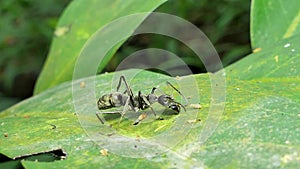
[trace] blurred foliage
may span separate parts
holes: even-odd
[[[1,26],[0,37],[0,110],[5,108],[19,100],[31,96],[35,82],[44,62],[49,49],[53,32],[59,16],[64,8],[72,0],[49,0],[45,1],[37,0],[8,0],[6,1],[0,1],[0,28]],[[250,1],[228,0],[215,1],[203,0],[170,0],[155,11],[169,13],[181,17],[191,22],[200,28],[208,37],[215,46],[225,66],[241,58],[250,52],[249,22],[250,18]],[[172,52],[181,57],[191,68],[194,73],[198,73],[205,72],[205,69],[195,54],[184,45],[171,38],[158,35],[138,35],[128,40],[118,51],[104,71],[113,72],[121,61],[127,56],[140,49],[153,47],[163,49]]]
[[[224,67],[242,58],[251,52],[250,39],[250,1],[230,0],[213,1],[207,0],[169,0],[156,10],[158,12],[163,12],[175,15],[183,18],[197,26],[210,40],[214,45],[222,60]],[[202,73],[206,71],[199,58],[188,47],[174,39],[160,35],[145,34],[133,37],[126,42],[115,56],[107,67],[105,71],[109,72],[114,71],[120,62],[127,56],[128,56],[134,52],[146,48],[160,48],[173,53],[182,58],[187,63],[194,73]]]
[[[23,99],[32,95],[33,87],[36,79],[41,69],[46,57],[56,23],[60,14],[70,0],[49,0],[45,1],[37,0],[6,0],[0,2],[0,51],[1,56],[0,61],[0,110],[11,105],[20,99]]]

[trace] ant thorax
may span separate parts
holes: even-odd
[[[153,94],[149,94],[148,96],[147,94],[147,100],[148,100],[150,104],[152,104],[158,101],[158,97],[157,96]]]

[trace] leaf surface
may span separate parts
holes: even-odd
[[[133,158],[108,151],[108,156],[101,155],[104,143],[99,144],[95,139],[102,134],[101,126],[94,113],[96,99],[105,93],[110,92],[121,74],[131,77],[138,70],[132,70],[97,76],[94,83],[93,78],[80,79],[73,83],[73,88],[81,99],[72,101],[72,84],[68,82],[45,92],[21,103],[1,113],[1,133],[8,133],[8,137],[2,139],[0,152],[10,158],[26,154],[59,149],[66,151],[68,155],[66,160],[59,161],[44,163],[31,162],[26,160],[22,162],[23,166],[30,168],[68,168],[73,166],[80,167],[101,167],[105,168],[118,167],[127,167],[166,168],[174,167],[181,168],[198,166],[216,168],[237,168],[278,167],[295,168],[300,164],[299,155],[300,149],[299,145],[300,101],[299,86],[300,78],[294,74],[278,77],[260,75],[256,77],[242,79],[233,73],[241,68],[237,65],[244,63],[240,61],[228,69],[226,93],[226,106],[218,127],[207,141],[202,142],[203,131],[209,114],[211,95],[210,76],[204,75],[188,76],[195,78],[198,86],[202,108],[198,110],[187,106],[187,112],[183,112],[178,115],[165,115],[165,120],[146,121],[137,126],[132,126],[132,121],[125,118],[120,124],[118,132],[134,140],[147,139],[166,132],[174,126],[178,119],[186,119],[181,127],[176,129],[175,136],[165,137],[165,141],[180,140],[178,144],[170,149],[165,147],[165,152],[154,157],[148,158]],[[172,80],[168,77],[154,73],[141,72],[129,83],[134,91],[142,90],[144,94],[149,92],[153,86]],[[119,120],[119,116],[106,115],[107,122],[117,128]],[[87,116],[75,115],[74,105],[80,103]],[[180,90],[189,90],[194,87],[182,77]],[[130,147],[117,146],[114,148],[134,154],[143,153],[139,151],[134,152]],[[288,69],[288,67],[299,66],[299,61],[296,65],[283,62],[278,66]],[[96,84],[96,94],[92,95],[89,91],[90,84]],[[192,126],[190,131],[183,137],[181,131],[187,126]],[[188,115],[196,113],[198,117],[192,118]],[[274,57],[270,54],[266,55],[267,60]],[[85,100],[90,100],[90,105],[85,105]],[[277,50],[270,49],[268,53],[277,52]],[[168,91],[167,87],[161,86],[164,91]],[[191,121],[199,118],[202,121]],[[257,53],[248,57],[256,57]],[[196,103],[198,100],[189,100]],[[265,67],[271,65],[264,63]],[[57,126],[54,130],[52,125]],[[140,146],[137,140],[135,143]],[[299,58],[298,54],[294,56]]]
[[[275,43],[283,39],[289,38],[295,35],[300,34],[300,1],[271,0],[263,0],[265,1],[257,0],[253,0],[252,2],[250,23],[251,27],[250,33],[251,35],[251,39],[252,49],[270,47]]]
[[[75,166],[79,168],[219,168],[297,168],[300,164],[300,78],[299,74],[300,56],[299,37],[295,36],[279,40],[271,46],[266,45],[263,49],[226,68],[226,106],[222,115],[215,118],[213,122],[219,126],[216,130],[205,130],[213,124],[209,120],[210,115],[214,116],[213,106],[219,107],[213,102],[212,93],[221,91],[213,91],[211,82],[213,75],[209,74],[199,75],[193,75],[177,78],[172,78],[162,75],[145,71],[129,70],[80,79],[73,82],[66,82],[18,104],[0,114],[0,131],[3,135],[1,140],[0,153],[11,158],[59,149],[64,150],[67,154],[67,159],[51,162],[36,162],[27,160],[21,161],[22,165],[27,168],[70,168]],[[159,87],[164,91],[172,94],[176,100],[180,100],[178,93],[170,91],[164,84],[165,80],[174,82],[176,87],[188,98],[190,103],[200,103],[203,108],[197,109],[187,106],[187,111],[177,115],[171,114],[163,114],[164,120],[153,120],[153,115],[147,111],[147,119],[137,126],[132,126],[133,121],[140,115],[129,111],[119,124],[120,115],[109,114],[102,116],[106,119],[107,125],[102,125],[95,115],[97,99],[104,94],[115,91],[119,76],[124,75],[129,79],[129,83],[135,94],[140,90],[145,94],[149,93],[153,87]],[[117,133],[130,139],[129,143],[124,137],[118,137],[113,133],[102,129],[110,129],[108,124],[117,129]],[[153,152],[159,152],[154,156],[138,158],[134,155],[150,154]],[[151,146],[147,143],[151,143],[158,148],[151,151],[146,147]],[[102,151],[108,147],[108,157]],[[155,110],[159,111],[162,108],[154,104]],[[197,80],[195,87],[190,78]],[[131,145],[132,147],[119,145],[118,141],[125,145]],[[152,142],[155,137],[160,139],[156,142]],[[174,135],[166,135],[169,130]],[[113,142],[105,142],[106,139]],[[115,145],[110,147],[106,145]]]
[[[270,77],[276,77],[280,78],[289,77],[299,77],[300,73],[299,67],[300,63],[299,55],[300,47],[299,45],[300,41],[300,36],[294,36],[294,37],[282,40],[276,43],[271,47],[267,47],[263,50],[252,54],[238,62],[233,64],[226,68],[227,74],[231,77],[242,79],[244,80]]]

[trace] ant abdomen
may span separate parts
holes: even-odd
[[[97,102],[97,105],[100,110],[103,109],[108,109],[113,107],[113,105],[112,105],[110,100],[111,96],[111,94],[106,94],[102,96],[101,96]]]
[[[110,108],[124,106],[128,97],[118,92],[114,92],[116,93],[106,94],[99,98],[98,102],[97,103],[98,107],[100,110],[103,109],[108,109]]]

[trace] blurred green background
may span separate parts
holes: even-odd
[[[15,103],[32,95],[34,84],[46,58],[50,45],[53,32],[59,16],[70,0],[5,0],[0,2],[0,82],[0,110],[5,108]]]
[[[16,103],[21,100],[32,96],[34,85],[45,60],[50,46],[55,26],[63,10],[71,0],[6,0],[0,2],[0,56],[0,111]],[[222,60],[224,66],[236,61],[251,52],[249,27],[250,19],[250,1],[232,0],[221,0],[217,1],[201,0],[170,0],[155,11],[173,14],[183,18],[191,22],[202,30],[208,37],[214,45],[218,52]],[[138,50],[151,47],[160,48],[172,52],[181,57],[190,67],[194,73],[204,73],[205,69],[195,54],[185,46],[175,40],[159,35],[138,35],[128,40],[119,50],[103,71],[113,72],[120,62],[127,56]]]

